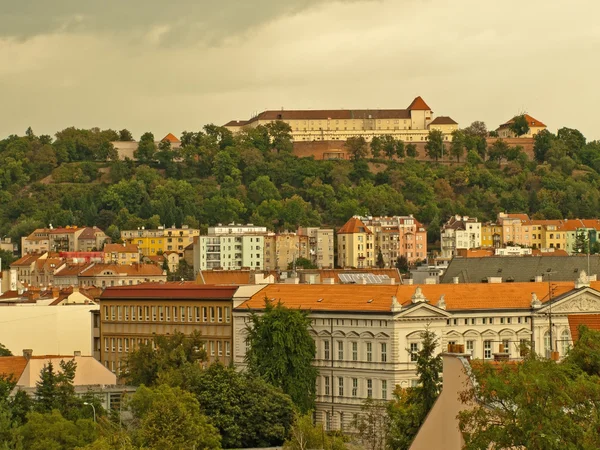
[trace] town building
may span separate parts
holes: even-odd
[[[285,232],[281,233],[269,233],[264,236],[264,270],[288,270],[288,266],[293,265],[298,258],[308,259],[310,262],[311,258],[309,243],[309,236],[290,232]]]
[[[334,230],[315,227],[299,227],[297,233],[300,235],[305,235],[309,237],[309,251],[312,264],[319,268],[334,268]]]
[[[136,160],[134,153],[138,148],[139,142],[137,141],[113,141],[111,143],[117,152],[119,159],[123,161],[124,159]],[[157,150],[162,142],[169,142],[171,149],[177,149],[181,147],[181,142],[176,136],[169,132],[165,137],[158,141],[154,141],[157,148]]]
[[[524,114],[525,119],[526,119],[529,126],[529,131],[518,138],[531,138],[538,134],[541,131],[547,129],[546,125],[531,116],[527,114]],[[510,120],[505,123],[501,124],[497,130],[498,136],[501,138],[515,138],[517,137],[514,132],[510,128],[514,122],[517,116]]]
[[[251,313],[264,313],[265,298],[308,312],[312,323],[311,332],[317,348],[314,364],[319,370],[317,382],[316,419],[330,429],[349,431],[366,398],[390,400],[396,386],[407,387],[417,385],[416,360],[424,330],[429,329],[439,338],[440,350],[461,344],[472,359],[492,360],[497,353],[506,358],[520,359],[522,345],[530,345],[538,354],[550,356],[554,351],[558,359],[566,355],[572,343],[569,316],[600,313],[600,282],[591,281],[584,272],[576,281],[544,283],[457,284],[407,285],[307,285],[283,284],[267,285],[233,310],[234,363],[241,368],[245,367],[247,327]]]
[[[171,228],[167,228],[160,226],[156,229],[146,229],[142,226],[137,230],[125,230],[121,231],[121,239],[127,244],[136,244],[143,256],[154,256],[161,253],[172,251],[177,252],[182,259],[184,255],[184,249],[189,245],[194,242],[194,238],[200,235],[200,229],[193,229],[184,224],[181,228],[176,228],[174,224]]]
[[[337,263],[339,267],[348,267],[363,268],[374,267],[375,261],[374,237],[373,233],[365,224],[359,216],[353,216],[338,232],[338,239],[337,243],[338,249],[338,259]]]
[[[4,238],[0,238],[0,250],[6,251],[12,255],[17,253],[17,247],[16,243],[13,243],[11,238],[9,237],[2,237]]]
[[[482,248],[500,248],[503,244],[503,239],[502,226],[503,225],[491,222],[482,223],[481,230],[481,244]]]
[[[154,336],[172,334],[176,331],[186,334],[199,330],[206,341],[205,349],[210,362],[219,361],[226,365],[231,362],[232,334],[231,314],[236,286],[201,286],[194,283],[178,283],[148,283],[137,286],[107,287],[99,297],[100,313],[99,339],[101,344],[99,358],[102,363],[113,372],[119,374],[129,353],[134,350],[142,343],[153,342]]]
[[[103,262],[106,264],[115,264],[119,265],[136,264],[140,264],[140,251],[137,244],[128,244],[125,243],[121,244],[105,244],[103,251]]]
[[[93,263],[78,271],[78,282],[80,287],[100,287],[136,285],[151,282],[167,282],[167,273],[163,268],[153,264],[135,264],[131,265],[101,264]],[[55,276],[60,275],[60,270]]]
[[[96,292],[92,290],[81,290],[75,289],[63,290],[56,288],[46,290],[8,291],[0,297],[0,314],[2,318],[2,326],[0,326],[0,342],[8,348],[13,354],[17,354],[24,348],[30,348],[40,354],[61,354],[79,352],[83,355],[92,355],[92,325],[90,317],[90,311],[99,308],[92,299]]]
[[[29,235],[21,238],[21,255],[24,256],[31,253],[60,252],[89,252],[99,250],[110,240],[102,230],[96,227],[84,227],[70,226],[55,228],[54,229],[51,224],[48,228],[36,229]]]
[[[430,129],[442,130],[445,140],[451,141],[451,132],[458,128],[458,124],[448,116],[441,116],[434,120],[432,110],[419,95],[412,101],[407,109],[371,110],[269,110],[262,112],[248,120],[239,121],[233,120],[223,126],[234,133],[238,133],[246,128],[255,128],[260,125],[264,126],[277,121],[282,121],[290,126],[292,139],[296,141],[319,141],[340,140],[344,141],[350,137],[360,136],[369,141],[375,136],[390,135],[405,142],[416,141],[425,141]]]
[[[267,234],[267,227],[249,225],[231,224],[226,226],[209,227],[207,235],[199,236],[194,251],[194,271],[217,269],[235,269],[250,268],[256,270],[262,270],[264,266],[265,238]]]
[[[441,244],[441,256],[444,258],[450,258],[456,255],[460,249],[473,249],[481,247],[481,239],[482,233],[481,228],[481,224],[476,218],[465,216],[456,215],[451,217],[441,228],[440,236]]]

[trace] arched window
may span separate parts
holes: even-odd
[[[546,357],[550,357],[550,349],[551,347],[550,345],[551,343],[549,330],[544,333],[544,355],[545,353]]]
[[[570,344],[570,333],[568,329],[564,329],[561,334],[560,340],[561,348],[561,352],[562,356],[566,355],[570,349],[571,345]]]

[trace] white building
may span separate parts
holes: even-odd
[[[334,230],[315,227],[298,227],[298,235],[307,235],[309,238],[309,250],[312,263],[319,268],[334,268]]]
[[[552,296],[548,297],[548,283],[457,284],[412,286],[408,285],[301,285],[279,284],[266,286],[233,310],[234,360],[236,365],[244,367],[246,326],[251,312],[264,311],[264,298],[280,301],[286,306],[309,311],[312,322],[311,332],[317,348],[315,364],[318,368],[316,418],[332,429],[349,429],[365,398],[390,399],[395,386],[407,387],[417,384],[415,368],[416,352],[420,349],[422,333],[427,327],[438,336],[441,351],[451,344],[462,344],[473,357],[481,359],[504,358],[520,358],[522,344],[531,344],[537,353],[550,355],[550,349],[558,352],[557,357],[564,356],[572,342],[569,326],[569,316],[600,312],[600,282],[590,282],[584,273],[578,281],[552,283]]]
[[[457,215],[450,218],[441,228],[441,254],[442,258],[450,258],[456,255],[458,249],[473,249],[481,247],[481,223],[476,218]]]

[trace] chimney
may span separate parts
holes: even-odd
[[[74,351],[74,356],[77,357],[81,357],[81,351]]]
[[[329,285],[335,284],[335,282],[334,278],[324,278],[323,277],[322,284],[331,284]]]
[[[539,282],[538,283],[543,281],[543,276],[541,275],[536,275],[535,278],[535,282]]]
[[[459,277],[456,276],[452,278],[453,284],[459,284]]]
[[[413,285],[413,280],[411,277],[410,279],[406,279],[405,282],[406,285]]]
[[[23,357],[24,357],[29,361],[31,359],[33,351],[32,349],[23,349]]]

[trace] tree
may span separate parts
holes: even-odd
[[[290,125],[280,120],[266,124],[266,128],[269,134],[271,143],[271,148],[278,153],[291,153],[293,149],[293,145],[291,133],[292,133],[292,129]]]
[[[388,412],[390,420],[390,430],[388,442],[391,448],[398,450],[404,450],[409,448],[413,440],[440,393],[441,385],[442,360],[440,355],[434,356],[438,343],[436,335],[428,329],[421,333],[421,345],[419,351],[413,355],[416,360],[416,369],[419,381],[418,386],[405,389],[397,388],[394,394],[395,400],[388,405]]]
[[[504,363],[499,365],[481,364],[471,366],[475,383],[461,394],[461,400],[471,407],[459,413],[459,426],[465,438],[465,450],[488,449],[491,442],[494,448],[525,448],[533,450],[554,450],[570,448],[591,449],[600,448],[600,418],[598,414],[600,406],[600,385],[598,376],[590,376],[569,360],[559,363],[538,356],[532,352],[518,365]]]
[[[402,159],[404,158],[406,154],[405,149],[405,145],[403,141],[398,139],[397,141],[396,139],[396,156],[397,154],[398,158]]]
[[[457,162],[460,162],[460,158],[464,155],[465,149],[464,142],[465,138],[464,133],[460,130],[454,130],[452,133],[452,141],[450,151],[451,156],[455,158]]]
[[[12,352],[8,349],[1,343],[0,344],[0,357],[9,356],[13,356]],[[3,260],[4,262],[4,259]]]
[[[488,150],[488,156],[490,160],[497,160],[500,165],[502,159],[506,158],[508,153],[509,147],[503,139],[497,139],[491,146]]]
[[[590,253],[590,248],[589,231],[585,230],[579,230],[576,234],[576,238],[573,250],[574,252],[586,254]]]
[[[141,385],[152,386],[158,382],[159,378],[178,377],[184,369],[190,369],[190,366],[198,366],[198,362],[207,360],[205,349],[203,349],[203,340],[199,331],[195,330],[189,335],[176,331],[171,335],[155,335],[154,340],[155,346],[150,342],[141,345],[130,353],[126,361],[125,371],[121,378],[129,384],[137,386]],[[177,385],[185,384],[185,380],[178,378]]]
[[[537,161],[541,163],[546,160],[546,155],[552,146],[552,144],[556,138],[556,136],[547,130],[542,130],[534,136],[534,156]]]
[[[397,154],[396,149],[396,141],[394,137],[390,135],[385,135],[381,137],[383,153],[391,160]]]
[[[509,129],[515,136],[519,137],[528,133],[530,130],[529,123],[524,113],[513,118],[509,125]]]
[[[406,154],[408,157],[415,158],[419,155],[416,144],[410,143],[406,145]]]
[[[134,433],[134,441],[144,448],[157,449],[188,449],[192,448],[209,449],[221,449],[221,439],[217,430],[201,412],[198,400],[190,393],[177,388],[161,385],[154,389],[142,386],[138,389],[129,402],[128,406],[139,423]]]
[[[364,448],[368,450],[384,450],[387,446],[389,427],[390,426],[386,409],[387,404],[383,401],[374,400],[373,398],[367,398],[361,407],[361,413],[357,415],[354,425],[357,431]]]
[[[578,156],[586,144],[586,139],[584,135],[578,130],[564,127],[557,130],[557,139],[565,143],[567,150],[567,155],[573,158],[574,157]]]
[[[375,135],[372,139],[370,144],[371,154],[373,158],[379,158],[381,154],[382,148],[382,141],[381,137]]]
[[[565,362],[574,365],[590,376],[595,376],[600,377],[600,331],[590,329],[584,325],[580,325],[578,329],[579,337],[574,347],[569,352]]]
[[[347,447],[342,438],[335,435],[331,435],[325,432],[322,423],[314,424],[313,419],[311,414],[306,414],[302,415],[295,415],[294,424],[291,430],[289,438],[285,442],[283,447],[287,450],[308,450],[322,448],[322,449],[343,450]]]
[[[443,156],[444,144],[442,131],[433,129],[429,131],[427,138],[427,142],[425,146],[426,153],[430,159],[437,161],[441,157]]]
[[[289,263],[287,269],[290,270],[294,269],[294,267],[304,269],[317,269],[318,267],[312,263],[312,261],[306,258],[301,257],[297,257],[294,261]]]
[[[467,127],[463,130],[466,135],[475,136],[484,139],[488,136],[488,132],[486,124],[482,121],[474,121]]]
[[[409,263],[407,257],[403,255],[402,255],[398,257],[396,261],[395,266],[400,272],[404,274],[409,272]]]
[[[273,385],[280,388],[289,395],[301,412],[305,413],[314,408],[317,371],[312,365],[316,350],[314,342],[308,331],[312,323],[307,312],[285,307],[280,301],[275,304],[265,297],[265,309],[262,315],[253,313],[247,326],[247,342],[251,345],[246,355],[246,361],[251,372],[260,376]]]
[[[51,360],[40,370],[40,379],[36,384],[34,409],[38,412],[43,413],[49,413],[57,409],[66,419],[72,419],[81,416],[80,411],[83,405],[83,400],[75,394],[74,381],[77,365],[74,359],[72,360],[62,360],[59,362],[60,370],[56,371]]]
[[[367,143],[364,137],[360,136],[354,136],[349,138],[345,141],[344,145],[353,160],[356,161],[363,159],[368,155],[368,150]]]
[[[142,135],[138,144],[138,148],[134,152],[134,157],[141,163],[149,163],[154,161],[155,154],[157,149],[154,139],[154,134],[147,132]]]
[[[17,440],[21,442],[22,446],[14,448],[25,448],[29,450],[44,450],[55,449],[68,450],[80,448],[95,441],[97,434],[94,422],[90,419],[79,419],[74,422],[63,417],[57,409],[47,413],[31,412],[27,417],[27,422],[15,430]]]
[[[378,251],[377,256],[376,266],[379,268],[383,268],[385,267],[385,263],[381,249],[379,247]]]
[[[132,141],[134,140],[132,135],[130,131],[126,129],[123,129],[119,131],[119,136],[118,140],[121,141]]]

